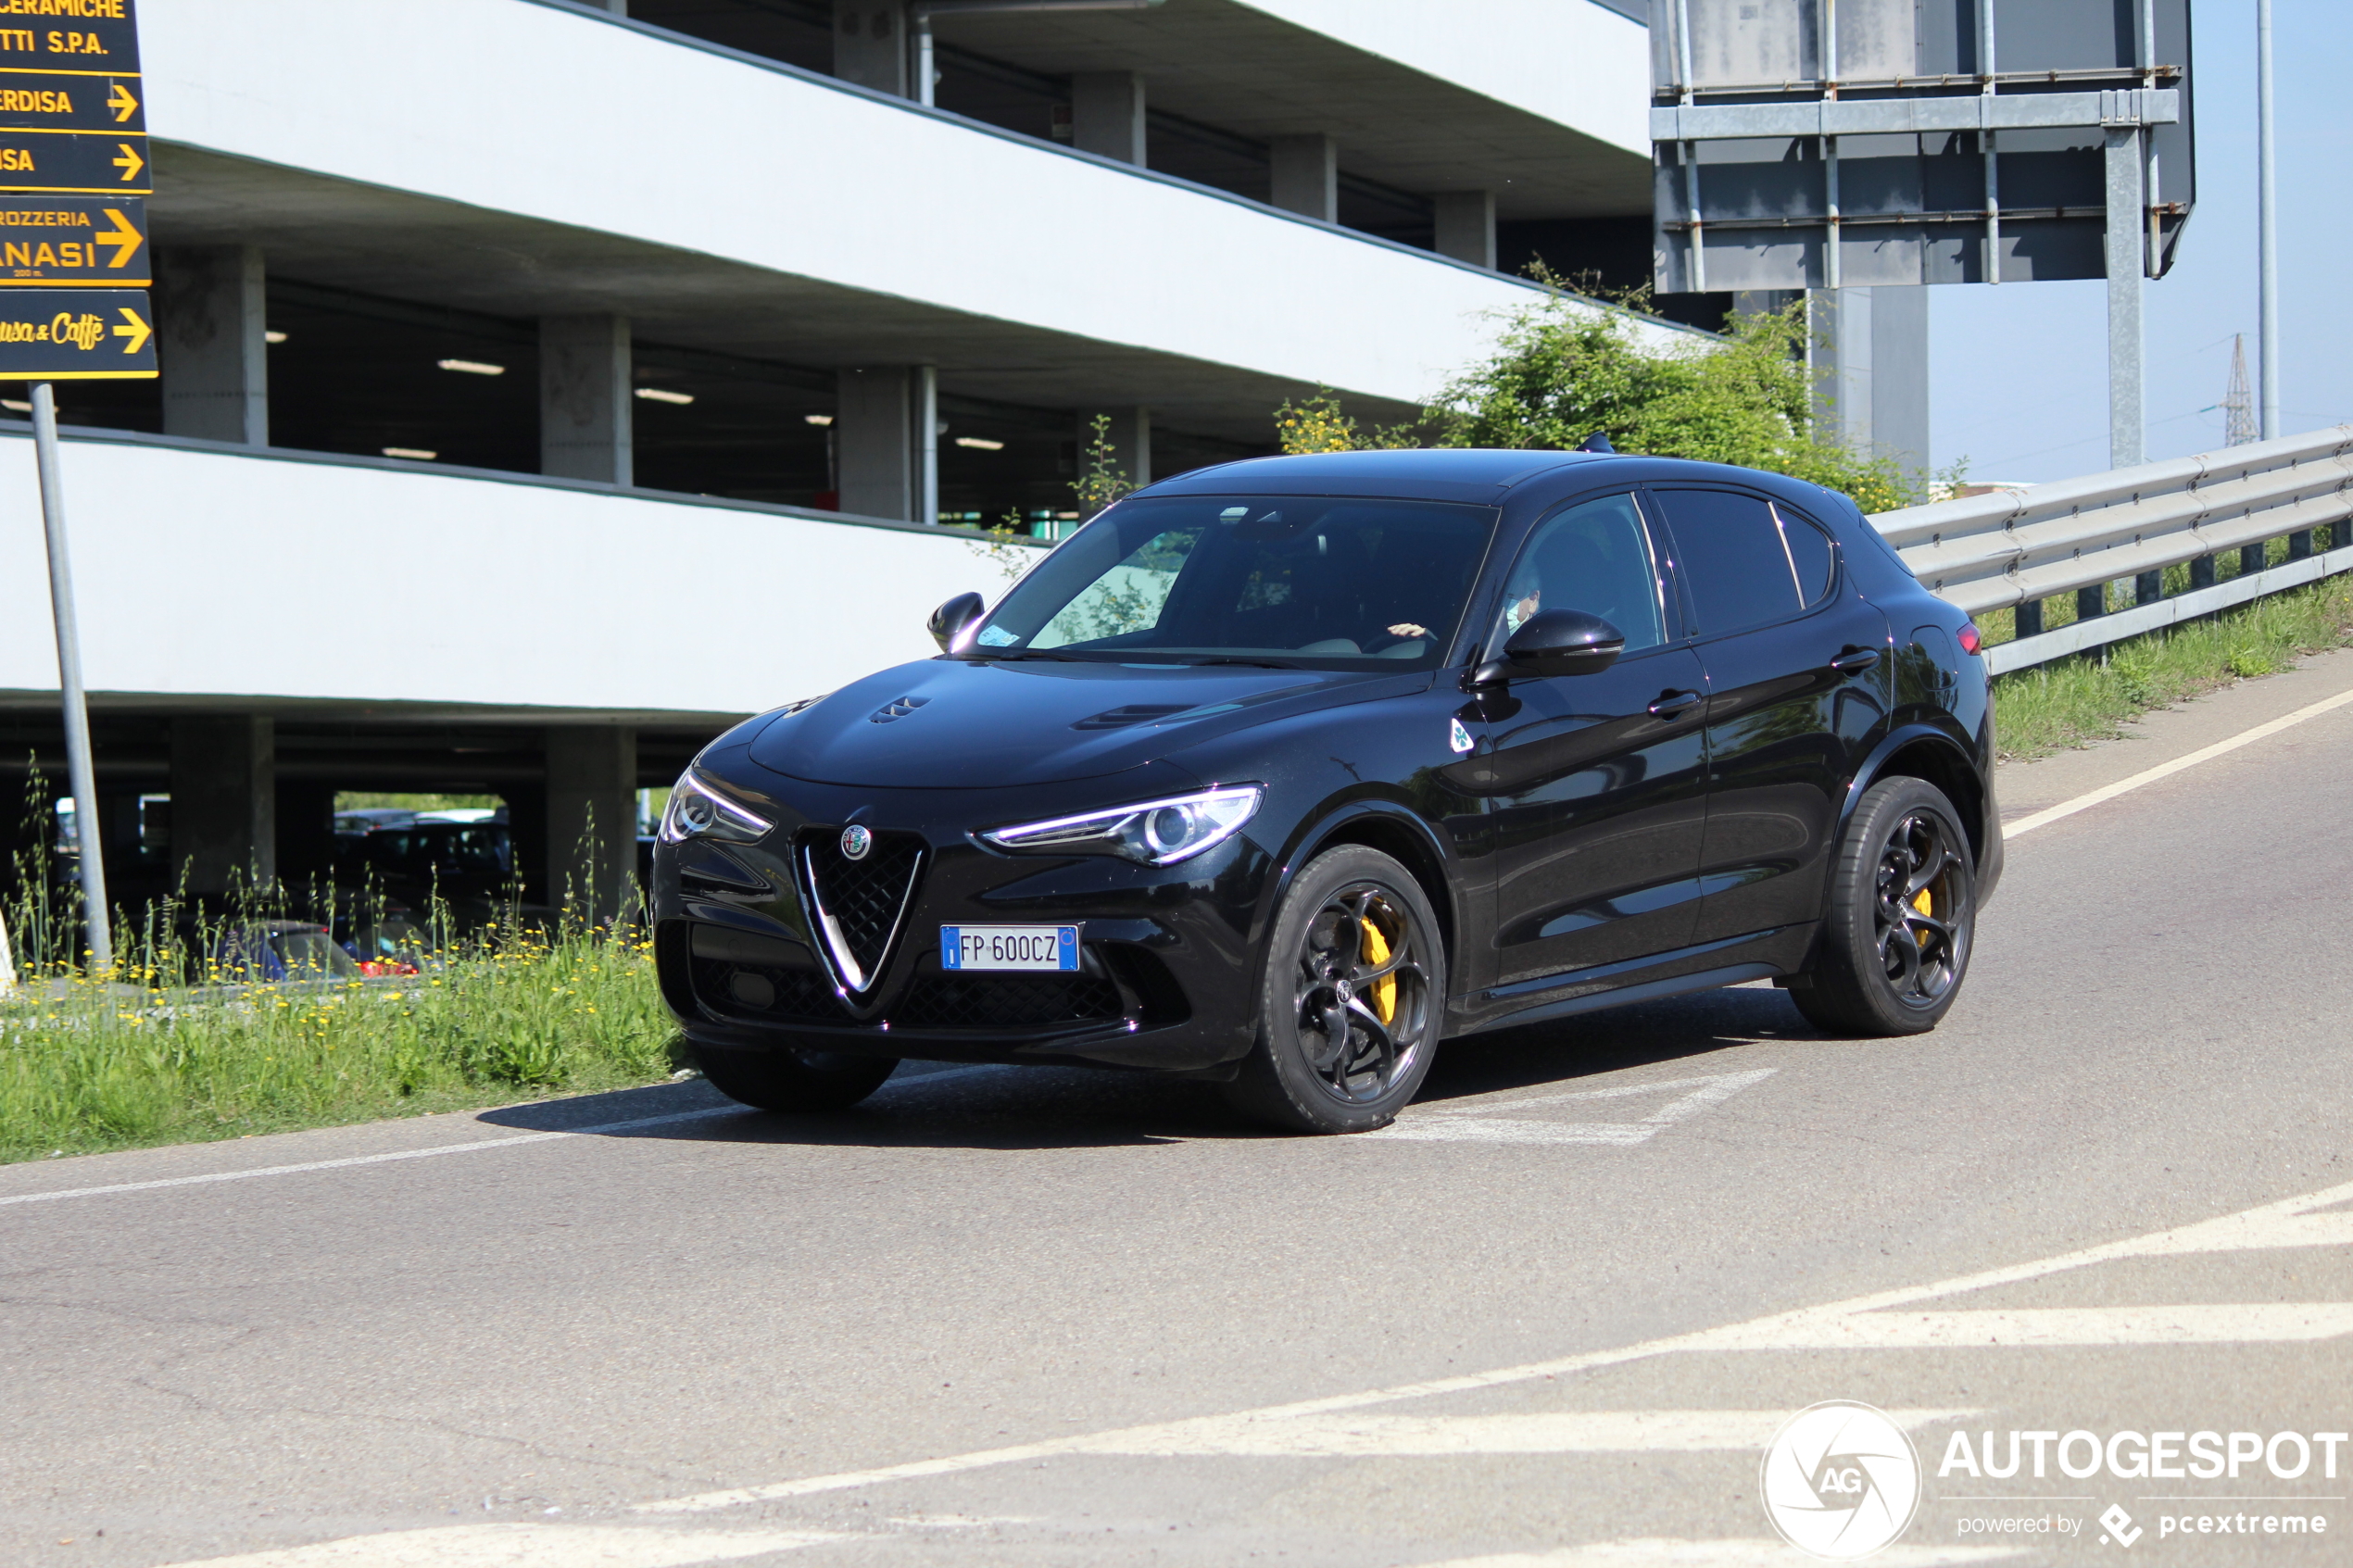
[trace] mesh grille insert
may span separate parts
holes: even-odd
[[[901,1005],[890,1013],[893,1023],[909,1028],[1024,1029],[1119,1020],[1125,1012],[1118,987],[1107,978],[1082,974],[996,975],[929,974],[917,977]]]
[[[878,832],[866,857],[852,860],[842,854],[837,835],[828,834],[812,838],[805,850],[809,872],[824,913],[831,918],[861,974],[854,990],[872,986],[887,956],[900,914],[910,903],[925,847],[920,834]]]
[[[841,1024],[849,1019],[837,997],[831,979],[814,968],[745,963],[697,956],[692,961],[693,984],[698,999],[721,1013]]]

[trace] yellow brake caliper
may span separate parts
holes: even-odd
[[[1912,906],[1920,916],[1933,918],[1931,890],[1924,886],[1912,902]],[[1924,931],[1915,931],[1915,939],[1918,946],[1925,947],[1930,935]]]
[[[1392,954],[1386,937],[1369,919],[1359,919],[1363,934],[1363,955],[1369,965],[1377,967],[1387,962]],[[1394,972],[1375,982],[1369,991],[1371,1004],[1381,1022],[1386,1026],[1393,1021],[1396,984]]]

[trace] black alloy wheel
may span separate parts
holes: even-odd
[[[1364,1132],[1388,1124],[1413,1098],[1430,1067],[1444,990],[1444,958],[1435,918],[1418,884],[1395,860],[1368,848],[1350,845],[1321,855],[1302,871],[1278,908],[1261,997],[1257,1042],[1227,1096],[1244,1114],[1287,1130],[1315,1133]]]
[[[1843,1034],[1879,1035],[1916,1034],[1932,1029],[1951,1007],[1965,978],[1972,947],[1975,913],[1973,855],[1957,811],[1942,792],[1921,779],[1895,776],[1867,790],[1843,843],[1811,985],[1790,992],[1803,1014],[1821,1028]]]
[[[887,1080],[899,1063],[893,1059],[786,1046],[770,1049],[738,1050],[696,1045],[690,1047],[694,1060],[707,1080],[727,1097],[758,1110],[784,1113],[815,1113],[842,1110],[868,1097]]]

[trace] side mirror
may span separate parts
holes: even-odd
[[[950,598],[937,608],[928,619],[927,628],[943,652],[950,651],[953,643],[964,630],[982,616],[987,606],[978,593],[966,593]]]
[[[1624,634],[1603,618],[1569,608],[1540,611],[1514,633],[1504,646],[1502,658],[1484,664],[1472,675],[1473,684],[1493,684],[1517,678],[1571,676],[1601,672],[1615,663],[1624,649]]]

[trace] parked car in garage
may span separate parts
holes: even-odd
[[[1959,994],[1979,910],[2000,875],[1989,681],[1974,626],[1919,584],[1846,497],[1780,475],[1676,460],[1578,452],[1432,451],[1339,454],[1227,463],[1152,485],[1094,518],[988,608],[967,594],[934,615],[940,654],[759,715],[708,746],[673,791],[653,869],[662,989],[710,1081],[738,1100],[784,1111],[841,1107],[874,1090],[900,1058],[1096,1064],[1208,1077],[1264,1121],[1318,1133],[1378,1128],[1412,1099],[1441,1041],[1675,993],[1769,978],[1827,1030],[1881,1035],[1931,1029]]]

